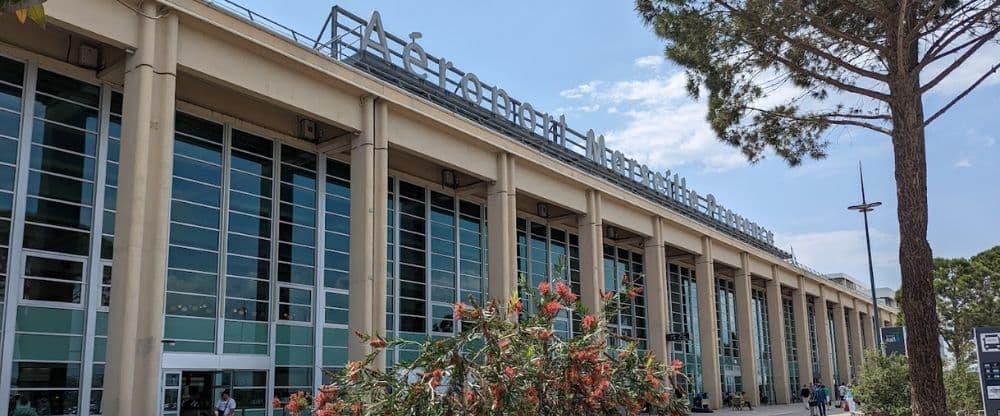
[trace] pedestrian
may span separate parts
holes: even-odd
[[[810,403],[812,402],[811,397],[811,390],[809,386],[805,385],[804,384],[800,392],[800,396],[805,406],[806,410],[810,410],[814,406]]]
[[[851,416],[854,416],[857,409],[857,404],[854,398],[853,392],[850,387],[844,386],[844,410],[848,411]]]
[[[237,406],[235,400],[230,397],[229,390],[225,389],[221,394],[220,400],[216,404],[215,406],[218,416],[234,416]]]
[[[816,386],[813,392],[813,397],[817,404],[819,416],[827,416],[827,405],[830,399],[827,392],[829,390],[822,383]]]

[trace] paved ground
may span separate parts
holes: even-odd
[[[727,409],[719,410],[713,413],[714,415],[741,416],[809,416],[810,414],[803,404],[794,404],[790,405],[781,405],[761,406],[756,408],[752,411],[742,410],[744,411],[734,411]],[[841,409],[832,408],[828,408],[827,415],[845,415],[848,414]]]
[[[788,405],[779,405],[761,406],[756,408],[752,411],[747,410],[737,411],[726,409],[718,410],[712,413],[704,413],[704,415],[746,416],[810,416],[810,412],[800,403]],[[827,408],[827,415],[849,415],[841,409],[832,406]],[[700,415],[703,413],[692,413],[692,416]],[[862,414],[856,413],[860,416]],[[649,416],[647,414],[642,415]]]

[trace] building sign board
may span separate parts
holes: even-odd
[[[974,333],[981,386],[981,391],[985,414],[991,416],[1000,416],[1000,327],[975,328]]]
[[[895,327],[885,327],[881,328],[881,332],[885,353],[888,355],[897,354],[905,356],[907,353],[905,341],[905,328],[900,326]]]
[[[604,136],[596,134],[592,129],[582,133],[568,126],[564,115],[557,115],[538,110],[531,103],[511,97],[503,88],[486,83],[473,73],[461,71],[448,59],[428,54],[418,41],[423,37],[419,32],[410,33],[407,41],[388,32],[383,26],[379,12],[375,10],[369,19],[365,20],[338,7],[334,7],[332,15],[331,52],[338,59],[349,60],[356,56],[375,57],[437,87],[442,91],[478,108],[557,147],[562,151],[575,153],[630,183],[630,187],[640,187],[671,200],[697,214],[701,219],[710,221],[766,247],[774,247],[774,233],[728,208],[709,193],[703,194],[687,186],[687,179],[669,170],[658,171],[618,151],[606,147]]]

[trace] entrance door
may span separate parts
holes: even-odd
[[[215,416],[214,407],[215,402],[220,398],[222,392],[226,390],[232,391],[232,371],[185,371],[181,373],[180,409],[179,416]]]

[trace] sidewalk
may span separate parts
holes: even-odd
[[[733,416],[737,415],[744,416],[809,416],[810,412],[806,409],[804,405],[800,403],[786,405],[778,405],[760,406],[751,411],[746,410],[736,411],[728,409],[720,409],[711,414],[718,415],[722,415]],[[841,409],[834,407],[828,407],[827,412],[828,415],[845,415],[848,414]]]

